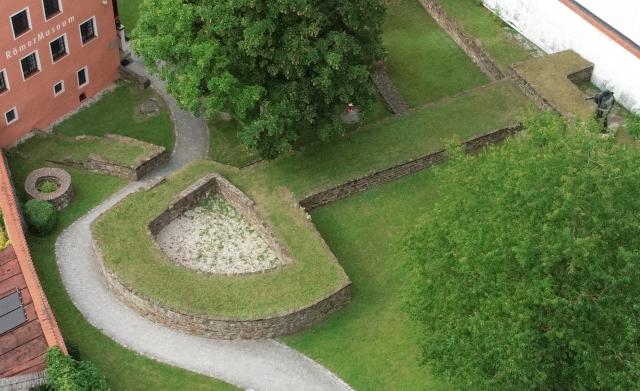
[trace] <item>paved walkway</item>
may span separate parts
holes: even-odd
[[[345,383],[323,367],[301,354],[273,340],[253,341],[222,341],[192,336],[154,323],[139,315],[114,297],[106,285],[91,245],[90,224],[100,215],[129,194],[144,186],[144,181],[131,183],[98,206],[66,229],[59,237],[56,243],[56,254],[63,282],[74,304],[89,322],[115,341],[134,351],[162,362],[226,381],[239,387],[259,391],[267,390],[288,391],[327,391],[352,390]],[[208,147],[208,132],[205,121],[177,108],[174,100],[163,93],[164,89],[158,80],[153,80],[152,85],[167,99],[176,127],[176,146],[170,162],[155,174],[156,177],[169,175],[192,160],[206,156]],[[129,66],[138,72],[145,71],[137,62]]]

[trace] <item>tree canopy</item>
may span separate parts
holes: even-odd
[[[529,120],[525,133],[474,157],[454,152],[450,164],[437,169],[436,175],[442,185],[441,197],[407,241],[406,250],[416,277],[410,297],[410,313],[421,326],[421,344],[425,360],[433,369],[464,389],[485,390],[562,390],[635,389],[640,382],[640,188],[640,153],[636,147],[627,147],[601,137],[593,124],[568,125],[557,117],[548,115]]]
[[[239,136],[244,145],[270,159],[291,148],[304,130],[310,129],[323,139],[343,131],[337,114],[350,102],[365,107],[374,97],[368,76],[370,65],[384,57],[381,34],[385,10],[385,0],[277,0],[144,0],[140,18],[134,33],[133,47],[144,59],[147,65],[167,82],[167,89],[182,106],[192,111],[214,115],[221,111],[228,111],[244,125]]]

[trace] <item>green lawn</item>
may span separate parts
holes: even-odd
[[[21,158],[29,160],[43,161],[47,160],[59,162],[68,157],[76,161],[85,161],[92,155],[97,155],[105,161],[123,166],[134,166],[149,156],[153,149],[117,141],[112,139],[99,137],[78,139],[57,134],[41,135],[33,137],[9,152],[17,158]]]
[[[400,92],[410,105],[415,107],[488,82],[479,69],[436,23],[427,13],[417,0],[395,0],[389,2],[388,12],[383,35],[385,48],[388,52],[387,70]]]
[[[461,139],[516,123],[520,116],[520,111],[531,103],[511,82],[505,80],[483,86],[464,94],[427,105],[405,116],[388,118],[353,132],[338,140],[331,142],[315,144],[302,151],[296,152],[268,163],[264,163],[250,169],[264,171],[267,180],[288,188],[300,198],[308,194],[335,184],[410,160],[440,149],[443,145],[443,140],[455,137]]]
[[[463,30],[474,39],[480,40],[481,44],[494,59],[503,70],[509,65],[515,62],[526,60],[534,54],[532,50],[527,48],[520,42],[515,37],[516,32],[488,10],[479,4],[477,0],[437,0],[446,13],[459,23]]]
[[[142,5],[143,0],[119,0],[118,3],[119,11],[121,22],[124,25],[127,32],[130,33],[135,26],[139,17],[139,10],[141,3]]]
[[[237,167],[244,167],[260,160],[260,157],[246,149],[240,142],[238,138],[238,133],[241,129],[240,125],[236,120],[226,121],[216,118],[208,120],[208,125],[210,133],[209,142],[209,157],[213,160],[225,164]]]
[[[108,93],[97,102],[76,114],[53,129],[55,133],[71,136],[86,135],[102,136],[106,134],[117,134],[134,138],[165,147],[168,151],[172,151],[175,143],[175,134],[169,111],[163,103],[160,113],[150,117],[142,117],[137,112],[138,106],[147,99],[151,97],[159,98],[151,89],[139,89],[123,82],[113,91]]]
[[[400,249],[403,236],[418,222],[420,217],[436,199],[439,187],[433,178],[433,171],[427,170],[313,211],[313,221],[339,259],[353,283],[353,301],[348,307],[312,329],[283,340],[291,346],[315,359],[332,370],[357,390],[444,390],[448,388],[432,376],[428,369],[419,365],[420,356],[417,346],[416,329],[403,311],[405,283],[409,280]]]

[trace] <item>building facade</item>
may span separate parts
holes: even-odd
[[[613,90],[617,99],[630,110],[640,113],[640,1],[634,0],[483,0],[483,4],[545,51],[551,53],[571,49],[595,65],[592,80],[599,88]]]
[[[120,41],[117,29],[117,5],[114,0],[3,0],[0,4],[0,147],[14,143],[36,129],[46,129],[62,116],[79,108],[84,102],[110,85],[118,78],[118,68],[120,61]]]

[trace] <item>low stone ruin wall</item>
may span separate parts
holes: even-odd
[[[94,239],[92,244],[109,287],[120,300],[143,316],[166,326],[195,335],[219,339],[260,339],[293,334],[320,321],[330,314],[342,309],[351,301],[351,282],[346,283],[336,291],[307,306],[271,316],[254,319],[239,319],[189,314],[169,308],[149,298],[144,297],[128,286],[105,263],[101,250]],[[187,210],[195,206],[205,197],[215,191],[219,194],[243,215],[251,225],[255,228],[281,259],[288,263],[292,261],[287,250],[256,209],[254,202],[221,175],[215,173],[202,178],[179,194],[167,209],[148,224],[150,240],[168,224]]]
[[[116,274],[105,266],[99,248],[94,244],[96,253],[101,260],[102,270],[109,287],[120,300],[146,318],[174,329],[195,335],[218,339],[262,339],[293,334],[322,320],[327,316],[345,307],[351,300],[351,283],[347,284],[337,291],[323,298],[308,306],[288,312],[284,314],[256,319],[237,319],[188,314],[170,309],[147,298],[143,297],[123,283]]]
[[[125,136],[115,135],[106,135],[105,137],[117,141],[141,146],[145,148],[153,147],[154,151],[139,163],[132,166],[126,166],[110,162],[95,154],[90,155],[87,159],[80,161],[68,158],[66,158],[61,161],[52,161],[52,162],[103,174],[115,176],[132,181],[136,181],[141,179],[148,174],[162,166],[168,162],[170,158],[170,154],[165,148]]]
[[[148,224],[149,233],[154,237],[164,228],[185,212],[197,206],[201,200],[213,193],[217,193],[240,213],[243,217],[260,235],[279,259],[283,261],[284,266],[293,262],[285,246],[278,238],[256,209],[255,203],[230,182],[219,174],[213,173],[204,177],[180,193],[168,208]]]
[[[407,162],[352,180],[319,192],[304,198],[300,203],[303,208],[308,211],[350,196],[369,189],[376,186],[396,180],[404,176],[415,173],[440,163],[446,162],[447,155],[445,150],[440,150],[435,152]],[[512,126],[489,132],[483,135],[477,136],[467,140],[462,144],[466,152],[471,153],[475,153],[488,144],[495,144],[501,142],[522,129],[522,124]]]
[[[419,0],[429,14],[436,22],[472,60],[481,70],[485,74],[490,81],[502,80],[505,76],[490,55],[477,43],[465,34],[455,21],[451,19],[439,5],[436,0]]]
[[[402,115],[410,112],[410,107],[404,98],[400,93],[387,73],[385,68],[380,65],[371,71],[370,77],[374,85],[385,102],[385,103],[391,112],[396,115]]]

